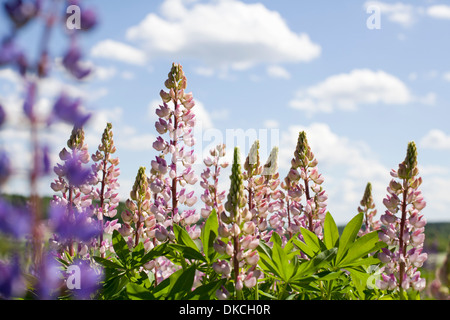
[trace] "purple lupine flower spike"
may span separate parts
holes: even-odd
[[[421,292],[425,287],[425,279],[421,278],[418,269],[427,260],[427,253],[423,252],[424,232],[426,221],[420,213],[426,205],[419,187],[422,181],[418,176],[417,157],[417,150],[414,141],[408,144],[406,159],[399,166],[398,171],[392,170],[391,175],[399,181],[393,179],[387,188],[388,194],[383,202],[387,209],[380,219],[382,226],[379,234],[380,240],[389,245],[394,250],[384,250],[380,255],[380,259],[387,264],[382,267],[383,279],[379,281],[379,287],[399,291],[402,299],[402,292],[411,288]]]

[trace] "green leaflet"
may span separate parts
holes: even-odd
[[[200,238],[203,246],[203,251],[206,259],[208,263],[212,262],[217,254],[213,247],[214,240],[215,240],[218,234],[218,227],[219,227],[217,214],[214,208],[205,223],[202,229]]]
[[[372,252],[378,251],[381,248],[386,246],[386,244],[380,241],[379,242],[378,233],[374,231],[363,236],[359,238],[349,246],[346,256],[342,260],[338,265],[343,266],[353,263],[367,255]]]
[[[324,223],[324,243],[327,249],[330,249],[337,246],[338,245],[339,237],[339,232],[336,224],[332,216],[328,211],[326,215]]]
[[[128,264],[131,258],[130,251],[126,242],[123,238],[121,234],[116,230],[113,231],[112,241],[113,247],[115,252],[123,264],[126,265]]]
[[[163,281],[154,289],[153,294],[156,299],[164,299],[171,300],[182,299],[191,292],[192,287],[194,280],[196,270],[194,265],[188,268],[183,270],[183,269],[178,270]]]
[[[195,250],[199,252],[200,252],[198,247],[194,241],[191,238],[186,230],[182,227],[177,224],[173,224],[173,230],[178,244],[181,244],[190,247]]]
[[[347,224],[343,231],[339,241],[338,250],[336,260],[338,264],[342,259],[349,248],[350,245],[352,245],[361,227],[363,219],[363,213],[359,213]]]

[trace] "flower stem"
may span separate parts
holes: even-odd
[[[399,249],[400,255],[405,256],[406,254],[406,246],[403,240],[403,236],[405,227],[406,219],[406,210],[407,200],[406,202],[408,189],[407,187],[403,192],[402,207],[402,215],[400,224],[399,239]],[[404,262],[400,260],[399,269],[399,287],[401,299],[403,296],[403,288],[402,284],[405,271],[405,264]]]

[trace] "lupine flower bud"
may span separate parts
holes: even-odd
[[[249,177],[253,177],[252,176],[257,174],[260,166],[259,147],[259,140],[256,140],[253,144],[251,148],[244,164],[244,170],[246,170]]]
[[[267,176],[272,176],[276,174],[278,170],[278,147],[274,147],[271,151],[271,152],[263,168],[263,170],[262,175]]]
[[[240,214],[239,209],[244,207],[245,201],[243,181],[241,170],[240,157],[239,148],[235,146],[234,153],[232,169],[232,172],[230,176],[230,190],[228,194],[227,201],[225,204],[225,208],[233,217],[237,217]]]

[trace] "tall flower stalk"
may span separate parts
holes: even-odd
[[[387,209],[380,219],[382,224],[379,238],[393,249],[384,248],[378,257],[386,264],[383,268],[382,279],[378,284],[382,289],[386,289],[399,291],[400,297],[404,299],[403,292],[411,287],[418,291],[425,289],[425,279],[421,278],[418,270],[427,258],[427,254],[422,252],[425,236],[424,232],[426,221],[420,212],[427,205],[419,188],[422,182],[422,178],[418,177],[419,171],[417,165],[417,150],[414,142],[409,142],[405,160],[399,164],[398,170],[391,170],[392,179],[387,189],[388,193],[383,202]]]
[[[237,299],[241,299],[243,284],[240,275],[240,261],[242,257],[240,242],[240,236],[243,224],[248,212],[246,209],[246,198],[244,192],[243,176],[241,167],[239,147],[235,147],[234,152],[230,178],[230,187],[225,205],[225,209],[228,213],[228,215],[223,212],[221,216],[222,223],[230,226],[228,234],[231,239],[232,250],[231,255],[232,266],[234,274],[234,281]]]
[[[221,158],[225,157],[226,153],[226,147],[224,144],[220,144],[210,150],[210,156],[206,157],[203,161],[206,167],[202,173],[201,176],[200,186],[204,189],[201,199],[205,205],[205,207],[201,209],[201,215],[205,220],[209,216],[213,209],[214,209],[219,218],[221,212],[224,211],[223,201],[226,197],[225,190],[220,191],[218,187],[221,170],[228,167],[228,162],[221,162]]]
[[[198,179],[192,167],[196,159],[193,149],[187,150],[196,143],[192,133],[195,125],[195,115],[192,110],[195,105],[192,93],[184,93],[187,86],[187,80],[181,65],[174,63],[168,75],[165,85],[169,92],[161,90],[160,95],[164,103],[155,111],[159,118],[155,125],[157,132],[162,135],[168,133],[168,141],[160,135],[153,144],[155,150],[162,153],[151,162],[152,169],[157,177],[154,182],[156,187],[161,190],[161,196],[154,203],[155,207],[153,210],[160,213],[168,222],[163,226],[173,236],[172,223],[177,223],[189,229],[190,233],[199,236],[201,230],[196,230],[195,224],[200,218],[200,214],[194,209],[184,209],[183,207],[193,207],[198,200],[193,191],[189,192],[185,185],[195,185]]]
[[[364,218],[362,227],[358,234],[360,236],[364,235],[368,233],[380,229],[380,221],[374,221],[374,218],[377,212],[375,204],[373,200],[372,191],[372,186],[369,181],[366,186],[365,191],[363,197],[360,202],[360,206],[358,208],[358,212],[364,212]]]
[[[120,169],[117,167],[119,163],[119,157],[114,158],[111,156],[116,152],[116,148],[114,144],[112,127],[112,123],[107,123],[106,127],[102,135],[101,142],[98,147],[98,149],[91,157],[95,163],[92,168],[97,177],[99,187],[91,190],[92,197],[99,202],[96,212],[102,232],[99,237],[99,243],[101,255],[103,257],[105,253],[106,249],[110,248],[110,244],[104,241],[103,236],[103,232],[112,233],[112,230],[120,228],[120,224],[117,223],[118,219],[117,219],[104,223],[104,217],[109,218],[114,218],[117,214],[117,207],[119,203],[119,194],[117,190],[120,186],[118,182],[118,177],[120,174]]]
[[[148,180],[145,172],[146,168],[144,167],[140,167],[136,176],[132,190],[130,192],[130,198],[126,201],[126,205],[129,211],[122,212],[122,218],[124,223],[120,230],[123,236],[128,237],[128,242],[130,247],[136,247],[139,243],[141,237],[147,238],[146,227],[145,222],[149,214],[151,194],[148,184]]]
[[[55,165],[54,170],[58,178],[51,183],[51,188],[56,192],[61,192],[60,196],[55,195],[51,203],[53,215],[50,216],[50,223],[55,231],[53,241],[60,244],[62,253],[66,247],[70,256],[79,253],[87,254],[87,248],[93,245],[87,242],[93,237],[85,236],[81,236],[76,232],[68,231],[77,228],[79,224],[91,225],[93,222],[92,198],[90,194],[92,189],[91,185],[96,183],[97,179],[90,168],[86,167],[90,160],[87,144],[84,143],[84,129],[75,126],[67,143],[68,150],[64,147],[59,154],[60,159],[64,163]],[[80,240],[77,248],[73,247],[77,240]],[[64,236],[60,235],[62,230],[65,230]]]
[[[320,237],[322,236],[323,223],[325,218],[327,196],[322,186],[324,179],[321,174],[319,174],[317,166],[318,162],[310,148],[306,137],[306,133],[303,131],[299,133],[297,144],[291,164],[291,168],[284,182],[283,187],[287,192],[287,204],[288,228],[291,234],[297,232],[300,227],[308,229]],[[305,201],[301,203],[303,195],[305,196]]]

